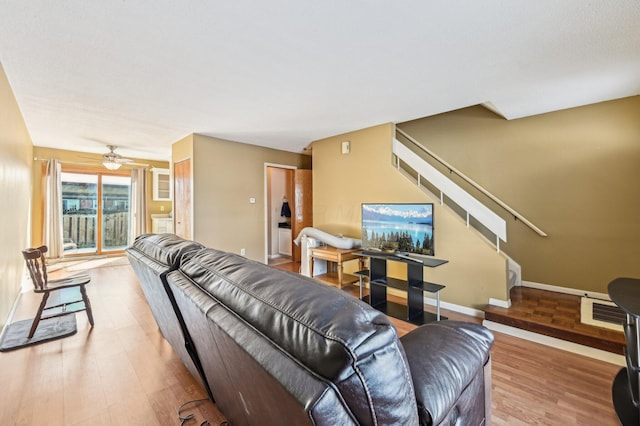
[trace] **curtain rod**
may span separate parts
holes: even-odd
[[[95,163],[90,162],[86,162],[70,161],[59,160],[61,164],[75,165],[84,166],[90,166],[98,168],[101,167],[102,163],[101,159],[96,159]],[[138,166],[139,163],[136,163],[136,165],[124,163],[122,163],[121,166],[127,166],[128,169],[132,169],[139,168],[148,169],[148,166]],[[35,157],[32,159],[36,161],[46,162],[51,159]]]
[[[47,161],[52,160],[49,158],[42,158],[34,157],[34,161]],[[58,160],[62,163],[73,163],[71,162],[62,160]]]
[[[94,163],[82,162],[76,162],[70,161],[58,160],[63,164],[82,165],[94,165]],[[52,159],[34,157],[33,160],[36,161],[46,162]]]

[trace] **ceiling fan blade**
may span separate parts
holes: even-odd
[[[98,164],[112,163],[121,166],[140,167],[147,168],[151,165],[144,163],[137,163],[132,159],[123,157],[119,154],[113,151],[118,147],[110,145],[109,144],[108,148],[110,152],[103,154],[101,158],[90,157],[86,156],[79,155],[78,157],[86,160],[92,161]]]

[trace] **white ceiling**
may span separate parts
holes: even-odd
[[[107,144],[118,145],[120,154],[141,158],[168,160],[172,143],[193,132],[227,139],[298,152],[314,140],[386,122],[401,122],[485,102],[510,119],[640,94],[640,0],[463,0],[457,1],[305,0],[97,0],[1,0],[0,5],[0,58],[35,145],[99,153],[105,152]]]

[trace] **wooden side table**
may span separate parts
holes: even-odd
[[[343,273],[343,263],[352,260],[359,260],[361,270],[363,266],[363,260],[359,253],[361,249],[341,249],[329,246],[311,248],[311,271],[313,271],[314,259],[320,259],[328,262],[327,269],[327,273],[312,277],[332,285],[337,285],[339,289],[345,284],[352,284],[358,282],[359,278],[354,275]],[[335,265],[335,270],[329,267],[331,263]]]

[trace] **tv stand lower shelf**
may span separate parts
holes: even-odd
[[[440,316],[440,291],[446,287],[442,285],[423,281],[423,270],[424,266],[436,267],[447,262],[435,258],[436,262],[425,262],[404,256],[382,255],[363,253],[363,255],[370,258],[370,268],[356,272],[355,275],[360,276],[360,298],[387,315],[418,325],[433,321],[437,321],[447,318]],[[387,261],[407,263],[407,280],[399,279],[387,276]],[[387,293],[387,288],[391,288],[406,292],[407,296],[407,301],[405,305],[388,300]],[[424,291],[434,293],[436,297],[436,314],[424,311]],[[362,292],[364,278],[369,278],[370,294],[363,297]]]
[[[417,313],[410,317],[408,316],[407,307],[406,305],[386,300],[387,301],[371,306],[379,311],[391,317],[395,318],[417,325],[422,325],[434,321],[446,320],[447,317],[424,311]],[[368,295],[365,295],[362,300],[370,304],[370,299]]]

